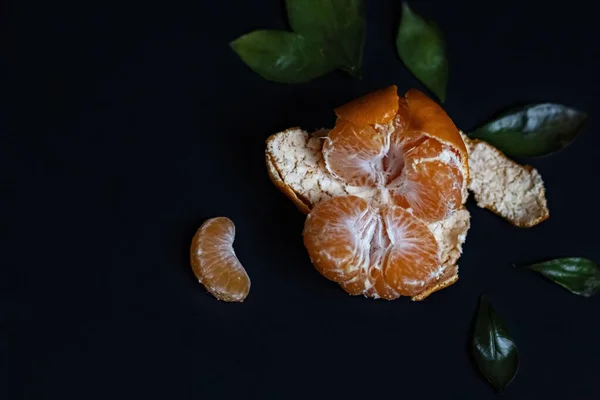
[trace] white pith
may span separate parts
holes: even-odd
[[[471,172],[471,179],[468,187],[474,194],[475,201],[479,207],[487,208],[510,221],[517,226],[524,227],[532,226],[548,218],[549,214],[542,177],[537,170],[531,167],[521,165],[509,159],[496,148],[485,142],[463,138],[469,149],[469,164]]]

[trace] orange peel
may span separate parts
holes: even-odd
[[[362,125],[383,124],[388,123],[396,116],[399,105],[399,99],[396,86],[394,85],[374,91],[338,107],[334,110],[338,118],[346,120],[356,125]]]
[[[439,105],[417,90],[410,89],[405,96],[397,99],[396,116],[388,117],[392,97],[391,86],[336,109],[338,120],[333,131],[320,130],[312,135],[296,127],[268,137],[266,144],[266,163],[269,176],[275,185],[290,198],[302,212],[309,215],[305,227],[305,244],[317,269],[321,272],[327,267],[318,256],[320,245],[313,243],[326,228],[322,223],[320,228],[310,227],[313,211],[318,215],[321,203],[340,197],[349,198],[358,197],[367,203],[370,210],[383,210],[399,206],[421,221],[435,239],[438,249],[439,266],[433,280],[422,280],[419,291],[402,291],[387,282],[384,269],[375,267],[374,263],[367,263],[367,268],[359,268],[353,276],[337,277],[323,273],[327,277],[337,282],[350,294],[391,299],[402,295],[410,295],[413,301],[420,301],[437,291],[453,284],[458,280],[458,262],[470,223],[470,216],[464,205],[468,196],[467,187],[475,193],[476,200],[482,185],[476,185],[481,176],[482,164],[469,162],[473,156],[476,160],[481,154],[480,146],[472,147],[473,143],[464,137]],[[446,212],[436,215],[423,216],[407,203],[397,203],[386,185],[395,177],[407,179],[403,172],[411,162],[410,153],[418,154],[418,162],[411,167],[433,186],[439,174],[426,172],[430,166],[437,173],[441,167],[426,163],[445,162],[454,172],[441,174],[449,177],[461,191],[457,196],[451,194],[443,184],[443,194],[435,203],[447,199],[453,203]],[[338,141],[358,146],[359,152],[347,151],[348,146],[342,145],[339,160],[355,158],[365,163],[365,171],[374,166],[379,172],[384,171],[384,179],[354,180],[355,175],[344,175],[342,170],[347,167],[331,161],[331,150]],[[381,138],[373,134],[373,129],[386,140],[384,150],[379,154],[376,149]],[[399,132],[402,144],[392,150],[395,132]],[[403,160],[389,159],[390,151],[397,152],[401,150]],[[361,159],[360,152],[374,144],[373,150],[368,150],[369,157]],[[354,127],[351,133],[340,134],[340,129],[349,125]],[[541,222],[541,217],[530,223],[517,222],[526,227]],[[380,247],[371,241],[370,249],[376,253]],[[451,151],[446,157],[440,155],[446,147]],[[521,206],[516,203],[512,208],[514,213]],[[469,166],[474,170],[474,176],[469,176]],[[537,191],[545,203],[544,193]],[[511,213],[504,213],[504,217],[511,218]],[[509,160],[512,164],[530,171]],[[397,170],[388,165],[398,165]],[[369,132],[366,136],[359,132]],[[398,272],[403,268],[395,267]]]

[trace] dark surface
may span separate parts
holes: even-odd
[[[346,295],[338,286],[321,277],[310,264],[300,239],[304,217],[269,181],[264,164],[264,140],[272,133],[297,124],[310,129],[334,124],[333,107],[376,88],[396,83],[402,90],[420,86],[399,61],[393,45],[401,1],[367,1],[367,38],[362,82],[337,72],[308,84],[291,86],[266,82],[249,70],[228,47],[229,41],[254,28],[285,28],[282,2],[275,1],[95,2],[16,4],[3,8],[2,63],[0,154],[1,263],[0,276],[0,393],[1,399],[197,399],[428,398],[492,399],[497,397],[476,370],[469,354],[469,332],[480,292],[487,292],[518,344],[521,363],[518,375],[502,397],[513,399],[597,399],[600,349],[599,297],[588,299],[576,296],[531,272],[515,269],[510,265],[559,256],[585,256],[599,261],[597,194],[599,130],[597,19],[592,2],[520,2],[412,1],[413,10],[437,21],[447,38],[451,77],[445,107],[458,126],[468,130],[504,106],[527,101],[557,101],[589,112],[590,122],[574,144],[555,156],[527,161],[540,170],[546,182],[551,218],[536,228],[521,230],[469,202],[473,222],[460,263],[460,282],[420,303],[375,301]],[[193,278],[188,259],[189,240],[204,219],[222,214],[237,224],[236,251],[252,278],[252,291],[244,304],[227,304],[216,301]]]

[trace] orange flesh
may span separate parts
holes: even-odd
[[[363,199],[353,196],[335,197],[318,204],[311,212],[307,218],[304,231],[304,242],[313,263],[318,271],[328,279],[340,283],[345,290],[352,294],[366,293],[374,297],[394,299],[400,296],[414,296],[434,281],[441,273],[437,242],[426,226],[408,212],[399,207],[394,206],[378,209],[371,206]]]
[[[462,204],[462,188],[465,180],[462,173],[460,151],[448,144],[443,143],[426,132],[413,129],[413,126],[422,127],[433,127],[433,122],[419,122],[422,115],[416,112],[417,118],[413,118],[411,103],[400,100],[397,107],[398,113],[389,128],[379,126],[359,125],[340,119],[330,132],[323,145],[323,154],[326,166],[333,175],[352,186],[375,187],[389,191],[395,204],[412,211],[416,217],[426,222],[432,222],[443,219]],[[423,100],[429,110],[434,109]],[[444,122],[436,125],[438,131]]]
[[[372,127],[368,125],[358,126],[341,119],[330,132],[323,146],[323,154],[327,164],[331,168],[331,172],[340,177],[349,184],[357,186],[375,186],[378,180],[378,167],[381,163],[383,156],[382,152],[384,144],[383,137]]]
[[[194,236],[190,250],[192,268],[197,278],[206,288],[212,294],[220,300],[231,302],[242,302],[247,296],[250,289],[250,280],[244,268],[237,258],[232,247],[235,235],[235,227],[232,221],[224,217],[217,217],[205,221]]]
[[[346,184],[357,187],[377,188],[380,195],[370,202],[355,196],[337,197],[316,205],[307,218],[304,231],[304,242],[314,265],[323,276],[338,283],[350,294],[394,299],[402,295],[414,296],[436,282],[444,274],[440,266],[437,242],[425,224],[443,219],[462,205],[463,188],[468,171],[466,147],[455,125],[439,105],[417,90],[408,91],[405,98],[399,98],[394,85],[362,97],[336,109],[338,120],[323,144],[323,158],[328,171]]]
[[[462,187],[464,179],[458,161],[452,161],[454,154],[448,146],[443,145],[433,138],[426,138],[415,147],[405,153],[406,167],[403,174],[397,181],[398,185],[394,189],[394,185],[390,185],[392,196],[396,204],[404,208],[410,208],[416,217],[427,222],[434,222],[445,218],[452,211],[460,208],[462,201]]]

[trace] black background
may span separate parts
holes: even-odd
[[[264,140],[272,133],[297,124],[308,130],[333,125],[332,108],[373,89],[396,83],[401,90],[421,86],[405,69],[395,53],[394,41],[401,1],[367,1],[368,28],[361,82],[338,71],[308,84],[286,85],[267,82],[250,71],[228,47],[228,42],[254,28],[286,28],[282,1],[196,1],[100,1],[17,3],[3,6],[0,165],[1,192],[0,397],[8,399],[99,399],[116,398],[175,399],[438,398],[491,399],[497,396],[476,371],[469,354],[469,333],[479,294],[486,292],[507,323],[519,347],[521,363],[518,375],[502,397],[514,399],[597,399],[600,364],[598,298],[586,299],[572,294],[534,274],[510,266],[558,256],[584,256],[599,260],[597,196],[598,152],[598,72],[600,68],[597,20],[592,2],[519,2],[412,1],[413,10],[438,22],[446,37],[450,62],[450,78],[445,108],[460,128],[469,130],[502,107],[526,101],[557,101],[588,112],[591,120],[576,142],[560,154],[527,161],[539,169],[546,183],[551,219],[532,229],[519,229],[469,202],[473,222],[460,263],[460,281],[419,304],[404,299],[388,302],[348,296],[338,286],[321,277],[310,264],[301,240],[304,217],[269,181],[264,164]],[[188,247],[192,235],[206,217],[228,215],[237,224],[236,251],[252,279],[251,293],[243,304],[223,304],[204,292],[189,270]]]

